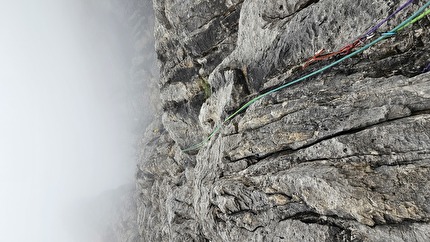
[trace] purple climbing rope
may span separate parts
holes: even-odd
[[[361,37],[360,36],[360,40],[366,39],[366,38],[371,36],[385,23],[392,18],[398,13],[404,9],[409,5],[415,1],[416,0],[408,0],[407,2],[402,5],[395,11],[386,18],[376,25]]]
[[[302,64],[302,69],[306,69],[309,65],[313,63],[321,60],[325,60],[337,55],[346,55],[350,53],[355,48],[361,45],[367,40],[372,38],[374,33],[384,24],[409,5],[415,1],[416,0],[409,0],[406,2],[397,9],[386,18],[373,27],[367,32],[363,35],[359,37],[351,44],[345,46],[338,51],[329,53],[324,53],[325,50],[323,49],[315,54],[313,57],[305,61],[306,62]]]
[[[423,73],[425,73],[430,71],[430,63],[428,63],[426,67],[423,69]]]

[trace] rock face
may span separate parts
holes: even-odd
[[[161,107],[158,118],[148,128],[142,143],[137,174],[137,193],[138,227],[141,241],[430,241],[430,99],[430,73],[421,73],[430,60],[430,21],[428,17],[359,55],[315,77],[260,99],[226,125],[199,152],[183,152],[182,149],[201,141],[230,114],[257,94],[315,70],[331,62],[323,60],[302,71],[299,65],[321,48],[334,51],[351,42],[402,4],[399,0],[365,0],[359,1],[329,0],[154,0],[156,48],[161,70],[159,81]],[[425,1],[416,1],[379,30],[389,31],[422,5]]]

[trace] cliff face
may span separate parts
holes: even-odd
[[[391,38],[315,77],[270,95],[256,102],[225,126],[198,152],[188,153],[181,150],[202,140],[226,117],[255,95],[326,65],[330,61],[321,61],[302,71],[298,66],[320,49],[336,50],[353,41],[378,21],[386,17],[400,5],[401,1],[367,0],[358,1],[336,0],[192,0],[154,0],[156,48],[161,70],[158,82],[162,106],[158,118],[147,130],[142,145],[137,175],[138,208],[138,226],[142,241],[428,241],[430,236],[430,74],[421,72],[430,60],[430,22],[428,17]],[[416,2],[384,25],[381,31],[387,31],[398,24],[425,2]]]

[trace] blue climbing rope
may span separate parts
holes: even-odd
[[[426,8],[430,6],[430,1],[425,4],[412,15],[394,28],[390,31],[381,34],[380,37],[365,45],[359,49],[354,51],[335,61],[330,64],[325,66],[318,70],[275,88],[264,93],[254,98],[246,103],[233,113],[226,118],[218,125],[215,128],[210,134],[210,135],[201,142],[182,150],[185,152],[188,151],[197,150],[206,144],[221,128],[224,125],[238,114],[257,101],[269,95],[292,85],[303,81],[309,78],[319,74],[331,68],[348,59],[361,53],[380,42],[397,34],[397,32],[416,22],[421,19],[426,15],[430,14],[430,10],[425,11]]]

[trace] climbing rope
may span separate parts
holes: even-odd
[[[425,73],[430,71],[430,63],[428,63],[426,67],[423,69],[422,73]]]
[[[201,142],[182,150],[185,152],[188,151],[197,150],[206,144],[221,128],[224,125],[238,114],[257,101],[273,93],[300,82],[305,80],[311,77],[319,74],[332,67],[337,65],[345,60],[357,55],[361,53],[380,42],[397,34],[397,32],[416,22],[421,19],[426,15],[430,14],[430,10],[425,11],[426,8],[430,6],[430,0],[412,15],[394,28],[391,31],[383,33],[376,39],[360,48],[360,49],[354,51],[335,61],[330,64],[325,66],[318,70],[275,88],[264,93],[254,98],[246,103],[242,106],[236,111],[230,115],[213,130],[208,137]]]
[[[416,0],[409,0],[402,5],[396,10],[386,18],[372,28],[366,33],[361,37],[359,38],[364,39],[368,37],[373,35],[381,26],[387,22],[392,18],[395,17],[396,14],[403,10],[408,6]]]
[[[335,56],[340,56],[349,54],[355,48],[374,37],[375,33],[380,27],[391,19],[397,14],[403,10],[408,6],[416,0],[409,0],[403,4],[386,18],[384,19],[373,27],[367,32],[356,39],[354,42],[343,47],[338,51],[324,54],[325,50],[326,49],[322,49],[315,53],[315,55],[309,59],[302,65],[302,69],[306,69],[311,64],[321,60],[326,60],[331,58]]]
[[[416,17],[411,21],[406,24],[397,30],[399,31],[407,27],[412,24],[413,24],[418,21],[425,17],[426,15],[430,14],[430,9],[427,10],[418,16]]]

